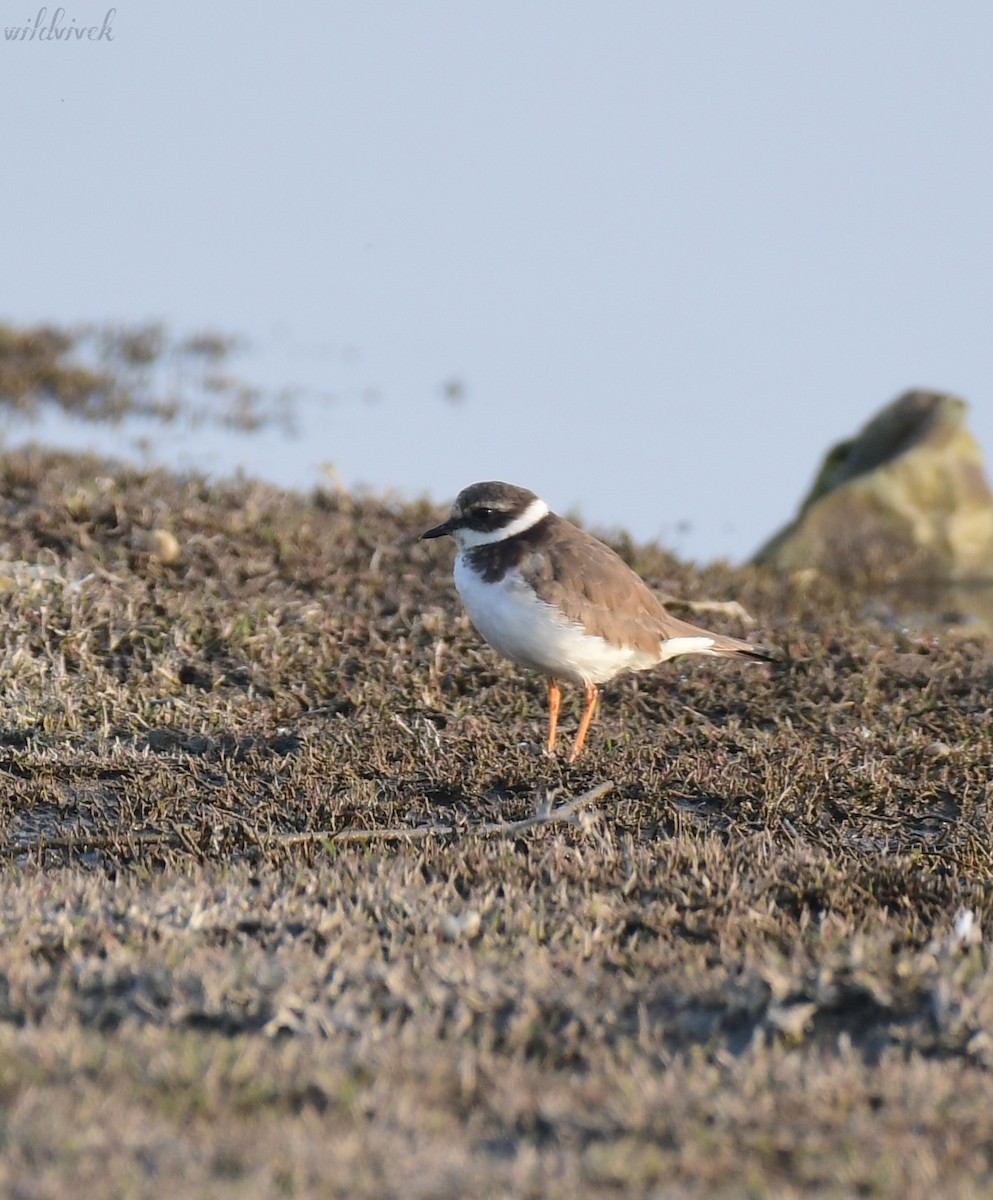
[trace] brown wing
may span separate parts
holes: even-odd
[[[712,637],[715,643],[708,653],[766,658],[766,654],[742,641],[716,634],[670,615],[649,587],[610,547],[553,514],[547,523],[546,535],[535,541],[518,562],[518,569],[535,584],[543,598],[560,608],[568,618],[580,622],[588,632],[618,643],[629,644],[651,655],[659,655],[660,642],[672,638]]]
[[[662,622],[668,617],[664,609],[646,584],[606,545],[560,518],[553,517],[547,523],[547,534],[519,564],[520,571],[534,583],[542,597],[562,610],[567,617],[582,624],[587,631],[614,642],[632,645],[652,655],[658,654]]]

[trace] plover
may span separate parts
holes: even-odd
[[[768,661],[773,657],[765,650],[741,640],[713,633],[671,616],[641,578],[608,546],[556,514],[531,490],[491,480],[474,484],[459,493],[447,520],[421,534],[423,540],[451,535],[457,549],[453,578],[473,626],[497,652],[521,666],[543,673],[548,683],[548,752],[554,750],[561,697],[559,681],[574,682],[584,687],[584,707],[569,761],[573,762],[583,747],[598,698],[598,685],[628,671],[640,671],[682,654],[698,654]]]

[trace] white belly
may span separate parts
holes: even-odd
[[[538,599],[530,588],[512,571],[496,583],[486,583],[467,565],[460,553],[456,558],[454,574],[455,583],[473,625],[485,640],[499,653],[522,666],[554,677],[579,683],[602,683],[625,671],[642,669],[656,664],[660,658],[635,649],[613,646],[601,637],[587,635],[578,623],[567,620],[553,607]]]

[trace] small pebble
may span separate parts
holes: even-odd
[[[951,747],[946,743],[942,741],[935,741],[928,744],[925,748],[924,753],[928,756],[934,758],[946,758],[951,752]]]

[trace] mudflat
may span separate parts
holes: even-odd
[[[975,628],[903,612],[848,587],[717,565],[701,571],[618,535],[613,545],[661,593],[739,601],[783,660],[773,668],[688,659],[607,686],[588,749],[574,766],[542,754],[545,687],[490,652],[468,625],[451,582],[451,550],[415,541],[441,510],[328,490],[300,496],[246,480],[218,484],[35,449],[0,456],[0,853],[0,1191],[11,1196],[529,1196],[982,1197],[993,1191],[993,977],[986,935],[993,893],[991,645]],[[740,618],[706,613],[707,627],[744,635]],[[578,696],[566,694],[564,734],[578,711]]]

